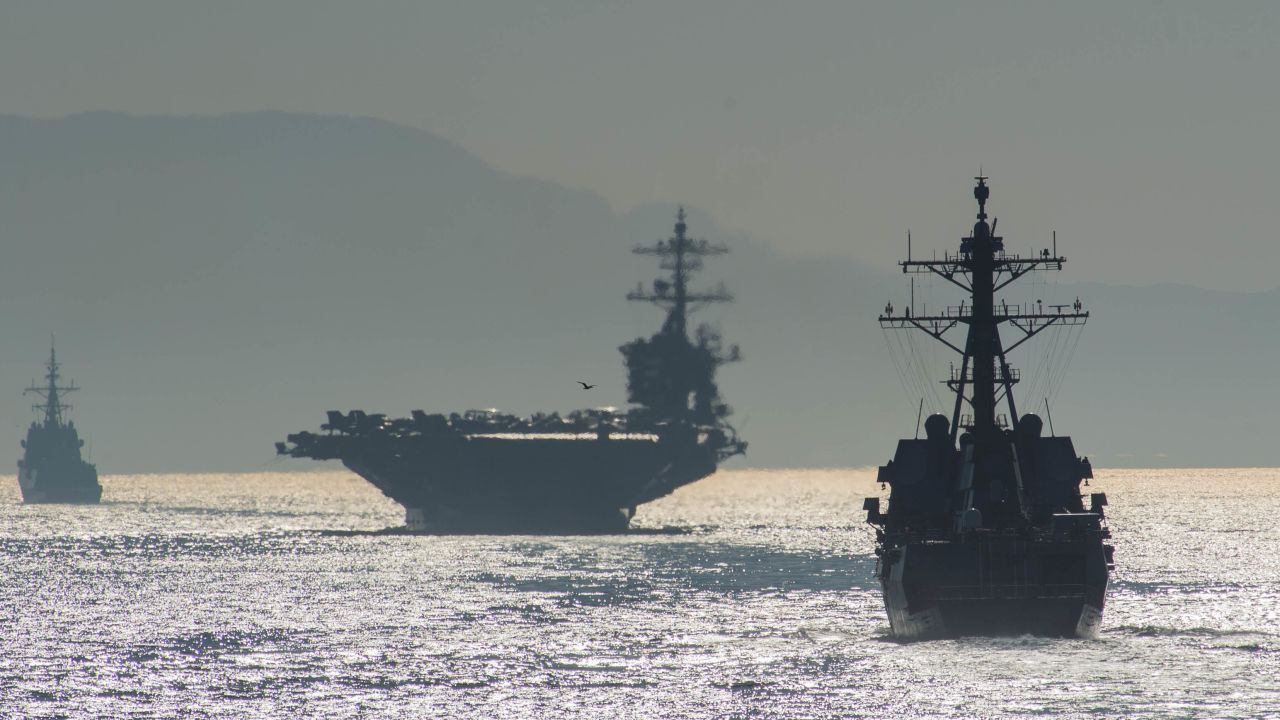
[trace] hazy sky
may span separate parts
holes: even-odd
[[[981,164],[993,178],[993,208],[1013,249],[1041,246],[1057,228],[1062,249],[1074,260],[1065,279],[1127,283],[1182,282],[1217,288],[1263,289],[1278,286],[1272,269],[1280,260],[1280,80],[1280,6],[1273,2],[899,2],[865,5],[846,2],[603,2],[317,2],[62,2],[48,0],[0,4],[0,113],[51,116],[93,110],[186,114],[272,109],[374,116],[438,132],[504,169],[602,193],[620,211],[648,202],[682,200],[710,211],[721,225],[745,230],[792,252],[839,252],[886,266],[899,256],[909,226],[921,247],[953,247],[972,215],[969,180]]]

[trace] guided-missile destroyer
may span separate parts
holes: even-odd
[[[65,417],[71,406],[62,402],[62,397],[78,388],[73,384],[61,385],[56,350],[51,347],[45,385],[31,385],[23,393],[37,395],[43,401],[32,406],[41,418],[32,423],[22,444],[24,456],[18,463],[18,479],[24,503],[96,503],[100,501],[102,490],[95,467],[82,459],[81,449],[85,442],[80,438],[74,424]]]
[[[688,282],[706,257],[728,252],[724,246],[688,237],[684,213],[681,208],[671,238],[634,249],[636,254],[657,256],[670,275],[628,294],[628,299],[658,305],[667,315],[659,333],[621,346],[627,369],[629,412],[599,409],[516,417],[489,410],[443,415],[414,410],[409,418],[389,419],[383,414],[330,411],[321,433],[301,432],[276,445],[278,454],[301,458],[336,459],[405,507],[408,530],[437,532],[557,533],[610,532],[626,529],[638,506],[715,472],[718,463],[746,449],[727,420],[732,410],[722,402],[714,379],[718,366],[740,359],[737,347],[723,348],[718,333],[705,324],[690,333],[687,315],[700,306],[733,300],[723,286],[707,292],[692,291]]]
[[[879,470],[879,480],[890,487],[888,512],[881,512],[878,497],[865,500],[868,521],[876,528],[877,569],[893,636],[906,639],[968,635],[1031,634],[1053,636],[1092,636],[1100,626],[1112,556],[1104,520],[1105,494],[1093,493],[1087,510],[1079,487],[1093,475],[1088,458],[1078,458],[1069,436],[1043,436],[1044,426],[1037,414],[1018,416],[1013,393],[1020,374],[1008,364],[1006,355],[1047,328],[1083,324],[1089,317],[1078,299],[1072,304],[1045,307],[1041,301],[1024,306],[995,301],[999,291],[1031,271],[1060,270],[1066,258],[1046,249],[1027,257],[1005,252],[1004,241],[987,222],[988,178],[979,176],[974,192],[979,209],[972,235],[961,240],[959,250],[924,260],[908,259],[901,263],[904,273],[932,274],[962,289],[968,302],[930,312],[887,306],[879,319],[884,328],[921,330],[956,353],[961,363],[944,382],[955,395],[952,418],[936,413],[925,421],[926,439],[900,439],[894,458]],[[1016,337],[1006,346],[999,327],[1009,327]],[[951,329],[967,328],[966,339],[951,338]],[[1008,416],[997,412],[1007,402]]]

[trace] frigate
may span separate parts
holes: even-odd
[[[22,444],[24,455],[18,463],[18,479],[23,501],[27,503],[98,503],[103,493],[95,466],[85,461],[81,453],[84,444],[74,424],[67,416],[72,407],[61,401],[65,395],[79,389],[74,384],[60,385],[61,376],[55,348],[51,347],[44,385],[33,384],[23,392],[37,396],[42,401],[32,406],[39,415],[37,420],[32,423]]]
[[[744,452],[746,447],[728,420],[732,409],[721,399],[714,375],[721,365],[741,359],[737,346],[724,347],[717,331],[705,323],[690,331],[689,314],[702,306],[733,300],[723,285],[708,291],[695,291],[688,283],[707,257],[728,253],[726,246],[687,236],[686,214],[680,209],[670,238],[633,249],[636,254],[656,256],[669,275],[628,293],[628,300],[650,303],[665,311],[665,322],[655,335],[625,343],[620,349],[626,365],[629,409],[600,408],[518,417],[493,410],[474,410],[446,415],[415,410],[406,418],[389,419],[385,414],[331,411],[320,432],[293,433],[275,447],[281,456],[339,461],[404,507],[408,530],[433,532],[556,533],[616,532],[627,528],[638,507],[715,472],[720,461]]]
[[[1100,627],[1113,552],[1104,518],[1106,494],[1093,492],[1087,509],[1080,489],[1093,475],[1090,460],[1077,456],[1071,437],[1055,435],[1047,399],[1044,405],[1051,432],[1036,413],[1018,415],[1014,390],[1021,374],[1008,363],[1008,354],[1046,330],[1084,324],[1090,315],[1079,302],[1045,307],[1043,300],[1012,305],[997,294],[1029,272],[1061,269],[1065,260],[1054,247],[1023,256],[1006,251],[1003,238],[995,234],[997,221],[987,222],[988,178],[976,177],[977,222],[957,250],[927,259],[908,259],[900,264],[906,274],[930,274],[960,288],[965,299],[957,305],[933,309],[887,305],[878,319],[884,328],[922,331],[956,353],[959,364],[943,382],[955,394],[951,417],[935,413],[924,422],[925,437],[899,440],[893,459],[879,470],[879,480],[890,488],[887,511],[881,511],[879,497],[864,500],[867,519],[876,529],[877,569],[892,635],[904,639],[972,635],[1092,636]]]

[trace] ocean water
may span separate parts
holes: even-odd
[[[861,498],[881,492],[866,470],[727,471],[640,509],[632,534],[605,537],[423,536],[380,532],[403,522],[399,507],[347,473],[142,476],[107,476],[101,507],[21,506],[13,478],[0,478],[0,717],[5,718],[748,718],[1280,718],[1280,470],[1099,471],[1092,488],[1108,492],[1117,561],[1102,634],[1097,640],[971,639],[904,644],[891,641],[876,584],[871,530],[861,523]]]

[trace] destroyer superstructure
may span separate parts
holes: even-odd
[[[1060,270],[1066,258],[1047,248],[1027,258],[1007,252],[985,210],[990,191],[981,175],[973,192],[979,208],[972,235],[962,240],[958,252],[923,260],[909,258],[901,263],[904,273],[931,273],[960,288],[969,297],[957,306],[920,312],[888,305],[879,319],[884,328],[921,330],[958,354],[959,366],[944,382],[955,395],[952,417],[934,414],[925,421],[926,439],[900,439],[893,461],[880,468],[879,479],[890,486],[888,512],[881,513],[878,497],[866,500],[867,521],[877,528],[877,569],[893,635],[902,638],[989,634],[1092,635],[1100,625],[1112,555],[1103,518],[1106,495],[1094,493],[1086,510],[1079,485],[1093,475],[1089,460],[1078,457],[1069,436],[1043,436],[1043,423],[1036,414],[1018,415],[1014,390],[1020,374],[1007,362],[1009,353],[1048,328],[1082,324],[1089,318],[1080,301],[1046,308],[1040,303],[1025,306],[996,301],[997,293],[1031,271]],[[1000,326],[1011,327],[1016,338],[1005,346]],[[950,331],[965,328],[965,339],[952,338]]]
[[[490,410],[443,415],[414,410],[409,418],[390,419],[380,414],[330,411],[321,433],[300,432],[277,444],[277,453],[294,457],[338,460],[405,507],[408,529],[441,532],[608,532],[626,529],[638,506],[715,472],[719,462],[746,450],[727,420],[731,409],[721,400],[714,376],[719,365],[740,359],[736,346],[723,351],[718,333],[704,325],[689,333],[687,316],[699,306],[732,300],[723,286],[709,292],[692,291],[688,282],[706,257],[728,252],[724,246],[689,237],[682,208],[670,238],[633,250],[636,254],[657,256],[668,275],[630,293],[627,299],[655,304],[667,313],[661,330],[651,337],[634,340],[620,347],[626,363],[630,410],[595,409],[520,418]]]
[[[18,479],[24,503],[98,503],[102,492],[95,466],[83,460],[81,452],[84,442],[79,436],[75,424],[66,417],[71,407],[61,401],[65,395],[79,389],[74,383],[62,385],[55,348],[51,347],[44,384],[30,386],[23,393],[36,395],[41,401],[32,407],[40,416],[32,423],[22,444],[24,455],[18,463]]]

